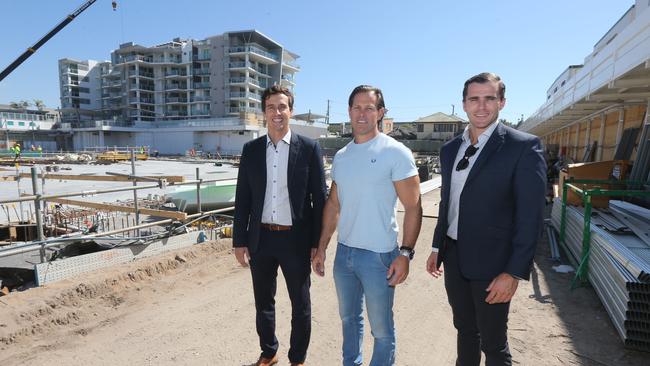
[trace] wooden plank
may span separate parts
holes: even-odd
[[[0,181],[15,181],[15,176],[0,176]]]
[[[45,179],[72,180],[101,181],[112,181],[116,182],[123,181],[131,181],[125,176],[101,175],[83,175],[61,174],[57,174],[45,173]],[[176,183],[185,181],[185,177],[181,176],[147,176],[148,178],[161,179],[166,179],[168,183]],[[31,178],[31,173],[21,173],[20,176],[26,178]],[[40,173],[37,178],[41,178],[44,176]],[[143,182],[151,182],[144,180],[137,180]]]
[[[60,198],[55,198],[46,200],[50,202],[92,208],[102,210],[111,211],[135,213],[135,207],[123,206],[112,204],[83,201]],[[139,208],[139,213],[159,217],[170,218],[180,220],[186,220],[188,215],[184,212],[159,210],[144,208]]]

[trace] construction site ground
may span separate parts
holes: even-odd
[[[253,297],[249,270],[238,266],[231,252],[229,239],[223,239],[56,283],[0,297],[0,361],[1,365],[253,365],[259,354]],[[650,354],[626,350],[593,289],[586,286],[570,291],[571,275],[553,271],[546,238],[541,238],[531,280],[521,282],[512,304],[509,325],[510,345],[516,365],[649,365]],[[423,196],[425,217],[407,282],[397,287],[394,310],[397,333],[397,365],[453,365],[455,358],[455,333],[442,279],[433,279],[424,270],[438,210],[439,189]],[[312,276],[313,331],[306,365],[340,365],[341,329],[331,268],[335,246],[333,241],[329,248],[325,278]],[[286,356],[290,327],[290,307],[283,279],[279,274],[277,301],[277,333],[280,343],[280,365],[289,364]],[[367,324],[363,352],[368,363],[372,348],[370,330]]]

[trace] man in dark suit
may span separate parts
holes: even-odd
[[[496,74],[483,73],[466,80],[463,92],[463,108],[469,118],[469,124],[464,133],[445,144],[440,153],[442,185],[438,222],[434,233],[432,253],[427,261],[427,271],[435,277],[441,275],[440,263],[444,263],[446,292],[452,309],[454,326],[457,330],[457,365],[479,365],[482,350],[486,357],[486,365],[511,365],[512,360],[507,341],[507,321],[510,302],[517,288],[518,280],[528,280],[543,219],[546,170],[540,140],[536,137],[513,129],[498,122],[499,111],[505,106],[505,85]]]
[[[239,170],[236,193],[233,241],[237,261],[244,267],[250,266],[256,310],[256,326],[262,352],[256,364],[260,366],[277,364],[278,341],[275,335],[275,300],[277,271],[280,266],[285,279],[292,307],[290,346],[288,354],[291,365],[304,365],[311,332],[310,274],[310,259],[318,243],[321,229],[322,212],[326,194],[326,189],[321,151],[317,142],[291,132],[289,122],[293,109],[293,96],[288,89],[276,85],[265,90],[262,96],[262,107],[267,125],[268,134],[244,144]]]

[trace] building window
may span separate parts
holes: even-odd
[[[7,121],[7,126],[13,126],[14,124],[14,122],[12,121]]]
[[[25,126],[25,122],[18,122],[18,126]]]
[[[418,123],[417,126],[417,132],[424,132],[424,124],[422,123]]]

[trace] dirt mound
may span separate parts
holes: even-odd
[[[163,255],[84,275],[46,286],[18,293],[0,299],[0,350],[13,344],[31,340],[36,336],[43,335],[55,329],[61,330],[67,327],[79,328],[73,332],[83,335],[91,329],[102,324],[94,319],[104,318],[106,313],[118,308],[127,302],[131,293],[141,291],[147,283],[174,272],[178,272],[190,266],[201,264],[216,255],[225,253],[231,246],[231,240],[220,240],[200,244],[187,249],[170,252]]]

